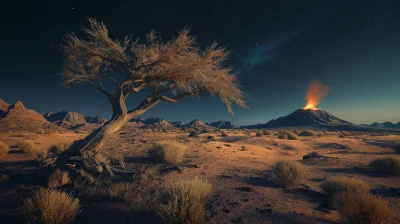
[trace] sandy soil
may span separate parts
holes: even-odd
[[[229,137],[222,138],[220,132],[207,133],[201,134],[199,138],[188,138],[188,132],[180,131],[170,131],[166,133],[159,131],[147,129],[125,128],[109,138],[105,147],[108,150],[121,151],[124,155],[128,168],[140,170],[155,169],[155,177],[146,183],[145,191],[137,194],[156,195],[159,188],[164,183],[187,177],[198,176],[208,180],[213,186],[212,198],[207,205],[207,223],[336,223],[340,221],[337,212],[330,206],[326,196],[321,192],[320,185],[324,180],[333,176],[340,175],[362,179],[370,185],[372,192],[381,194],[388,200],[391,207],[400,212],[400,196],[390,190],[390,187],[400,188],[400,178],[396,176],[387,176],[368,169],[368,163],[374,158],[395,153],[390,147],[400,136],[393,135],[373,136],[361,133],[353,133],[340,139],[337,132],[327,132],[322,136],[300,137],[296,140],[278,139],[276,135],[255,136],[255,131],[228,130]],[[15,145],[19,139],[28,139],[44,148],[60,142],[69,142],[84,137],[84,134],[69,133],[61,134],[1,133],[0,139],[12,147],[12,151],[0,160],[0,173],[8,175],[9,181],[0,182],[0,216],[11,223],[24,223],[21,198],[29,196],[33,190],[45,185],[45,175],[37,172],[34,156],[21,153]],[[71,187],[67,188],[77,197],[80,198],[83,209],[76,219],[76,223],[159,223],[156,213],[150,209],[133,209],[121,200],[112,199],[104,193],[103,184],[91,186],[83,192]],[[290,190],[286,190],[275,184],[270,173],[270,165],[278,160],[298,160],[308,168],[307,179],[300,185]],[[173,139],[184,143],[187,147],[185,161],[178,167],[173,167],[148,160],[147,149],[154,141]],[[325,157],[303,160],[302,156],[314,151],[320,153]],[[119,182],[128,182],[133,180],[120,178],[114,179],[99,177],[107,181],[107,186]],[[389,223],[400,223],[400,214],[396,213]],[[206,141],[209,135],[216,136],[216,141]],[[247,147],[246,151],[242,151],[242,146]]]

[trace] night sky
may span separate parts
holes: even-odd
[[[64,43],[62,38],[67,30],[82,34],[79,27],[88,25],[87,16],[105,22],[112,37],[121,38],[127,34],[143,39],[146,33],[153,29],[166,41],[174,36],[183,28],[189,26],[193,35],[197,36],[201,46],[207,46],[215,40],[222,45],[226,45],[231,54],[228,64],[233,66],[247,95],[246,101],[250,109],[236,108],[236,125],[263,123],[271,119],[288,114],[305,105],[304,98],[309,84],[313,79],[331,87],[331,91],[318,107],[355,124],[389,121],[400,122],[400,1],[392,0],[309,0],[251,1],[247,0],[211,1],[168,0],[92,1],[30,1],[15,1],[9,5],[2,4],[0,46],[0,98],[11,104],[20,99],[28,107],[40,112],[76,111],[88,115],[96,115],[99,108],[108,103],[106,97],[92,89],[84,87],[66,88],[61,85],[61,78],[56,75],[60,70],[64,56],[56,48]],[[197,118],[206,122],[231,119],[223,103],[216,98],[204,97],[183,100],[175,104],[161,103],[146,113],[144,117],[160,117],[170,121],[180,120],[186,122]],[[128,106],[136,107],[144,94],[129,97]],[[111,106],[101,112],[108,118],[111,114]]]

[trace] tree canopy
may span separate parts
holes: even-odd
[[[89,18],[89,27],[82,30],[87,36],[83,39],[72,33],[68,33],[65,38],[66,42],[61,48],[66,57],[61,73],[64,85],[83,84],[99,90],[111,100],[124,101],[130,94],[138,92],[146,88],[152,88],[152,94],[140,103],[138,107],[131,110],[122,111],[128,114],[140,110],[145,111],[161,101],[173,102],[186,97],[200,95],[207,93],[220,98],[226,105],[229,113],[233,116],[232,103],[245,108],[244,95],[237,82],[237,78],[233,73],[232,68],[222,65],[229,55],[225,48],[214,43],[204,50],[200,49],[195,37],[191,36],[188,29],[184,29],[172,40],[165,42],[153,32],[148,33],[145,41],[133,40],[131,36],[125,36],[123,40],[111,39],[107,28],[103,23]],[[116,89],[115,93],[109,92],[102,84],[106,81],[111,81],[115,83]],[[124,80],[118,80],[121,76]]]

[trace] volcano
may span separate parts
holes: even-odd
[[[344,120],[337,117],[323,110],[303,109],[299,109],[288,115],[280,117],[276,119],[273,119],[266,123],[247,126],[244,128],[277,128],[286,127],[307,126],[323,127],[344,126],[356,126],[356,125]]]

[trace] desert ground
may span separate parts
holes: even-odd
[[[319,131],[313,136],[297,136],[295,140],[282,139],[278,138],[279,133],[287,130],[270,130],[262,134],[259,130],[236,129],[224,130],[213,129],[196,137],[188,137],[191,130],[187,129],[164,130],[166,129],[125,127],[108,138],[104,149],[115,157],[124,158],[126,169],[136,171],[130,175],[111,177],[103,174],[95,177],[95,182],[91,184],[71,181],[59,189],[69,193],[80,200],[81,210],[75,219],[75,223],[159,223],[163,222],[155,210],[160,189],[163,185],[185,178],[198,177],[212,183],[212,194],[206,205],[205,223],[338,223],[342,221],[338,213],[332,206],[329,199],[321,189],[321,183],[334,176],[343,176],[364,180],[369,186],[372,193],[380,194],[394,211],[400,211],[400,177],[393,175],[388,175],[372,170],[368,165],[371,160],[388,155],[394,155],[393,144],[400,136],[392,133],[373,133],[326,131]],[[27,140],[44,150],[58,143],[70,143],[85,136],[89,133],[69,131],[43,134],[20,132],[5,132],[0,134],[0,140],[10,146],[10,152],[0,157],[0,170],[1,176],[0,189],[0,216],[3,223],[26,223],[23,203],[23,199],[31,196],[34,191],[47,185],[46,179],[49,175],[44,171],[38,169],[36,155],[25,153],[18,148],[17,141]],[[278,160],[289,160],[298,161],[306,167],[306,178],[294,187],[286,189],[275,183],[270,166]],[[148,149],[153,143],[164,140],[181,142],[185,147],[184,161],[174,166],[151,160],[148,154]],[[396,212],[387,223],[400,223],[400,214]],[[323,157],[303,159],[303,155],[316,152]],[[119,187],[126,189],[122,196],[113,194]],[[289,131],[299,133],[298,129]]]

